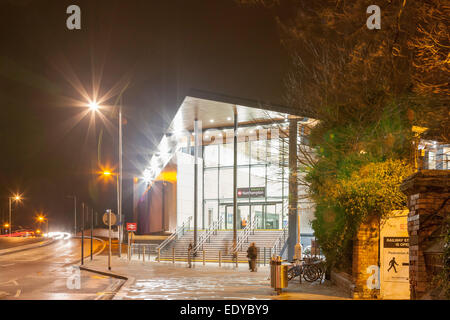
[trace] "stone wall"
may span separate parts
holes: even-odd
[[[377,289],[368,288],[367,281],[370,275],[367,271],[369,266],[379,266],[379,221],[376,217],[371,219],[361,224],[354,239],[353,251],[352,272],[353,281],[355,286],[354,289],[354,298],[359,299],[376,299],[380,297],[379,285]],[[378,285],[379,283],[379,277],[378,279]]]
[[[426,250],[432,246],[434,240],[432,236],[435,231],[442,227],[445,216],[450,213],[450,201],[448,200],[450,196],[450,171],[444,170],[422,170],[405,179],[400,189],[407,195],[409,212],[408,217],[408,231],[410,239],[410,261],[409,276],[411,296],[412,299],[422,299],[431,288],[431,284],[434,275],[427,266],[425,259]]]

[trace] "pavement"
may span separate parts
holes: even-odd
[[[193,264],[193,268],[188,268],[187,262],[160,262],[154,261],[154,257],[144,262],[136,256],[128,263],[125,253],[120,259],[115,251],[111,261],[111,270],[108,270],[108,259],[106,249],[102,254],[97,256],[93,261],[89,261],[84,265],[87,269],[109,275],[113,277],[123,277],[127,279],[125,283],[118,288],[118,292],[114,295],[113,299],[120,300],[264,300],[342,300],[349,299],[348,294],[326,280],[322,283],[309,283],[304,281],[300,284],[298,279],[290,281],[288,287],[282,290],[281,295],[276,295],[275,291],[270,286],[270,271],[269,266],[259,266],[257,272],[249,272],[247,264],[240,264],[237,269],[234,264],[223,264],[220,268],[217,263],[207,263],[197,262]]]

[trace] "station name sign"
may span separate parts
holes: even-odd
[[[240,198],[260,197],[264,197],[266,196],[266,192],[265,187],[253,187],[249,188],[238,188],[237,191],[237,197]]]
[[[409,248],[409,237],[384,237],[384,248]]]

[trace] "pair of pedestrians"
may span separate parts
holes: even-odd
[[[252,272],[256,272],[256,266],[257,252],[257,248],[254,242],[252,242],[247,250],[247,256],[249,263],[249,268]],[[192,251],[193,247],[191,242],[188,248],[188,267],[191,268],[192,266],[191,259]]]

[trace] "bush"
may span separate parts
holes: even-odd
[[[412,174],[414,169],[405,161],[391,159],[386,161],[366,164],[346,177],[335,179],[333,185],[329,184],[325,187],[334,189],[321,193],[315,197],[316,205],[315,218],[312,223],[315,235],[319,242],[330,265],[347,271],[351,270],[353,239],[361,222],[372,216],[382,217],[393,210],[405,209],[407,197],[400,191],[399,187],[404,178]]]

